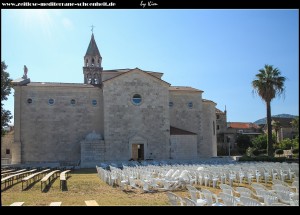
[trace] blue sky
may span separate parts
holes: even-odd
[[[25,64],[28,68],[28,76],[32,82],[52,82],[83,83],[82,69],[84,56],[91,38],[91,25],[95,25],[94,32],[95,38],[102,57],[102,65],[104,69],[139,68],[143,70],[160,72],[164,73],[162,79],[175,86],[190,86],[204,91],[202,98],[212,100],[217,103],[217,108],[223,110],[227,106],[227,120],[233,122],[252,122],[266,116],[265,104],[258,95],[253,95],[251,83],[259,69],[263,68],[266,63],[279,68],[283,76],[287,77],[285,98],[276,98],[271,102],[273,115],[283,113],[299,115],[299,10],[222,10],[218,9],[212,10],[193,9],[185,10],[147,10],[143,9],[127,10],[68,9],[46,10],[28,9],[10,10],[1,10],[1,60],[6,62],[11,79],[21,78]],[[13,112],[13,92],[3,107]]]

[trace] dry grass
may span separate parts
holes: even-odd
[[[168,199],[164,192],[148,193],[144,193],[141,190],[133,189],[127,192],[123,192],[120,188],[114,188],[108,185],[98,178],[96,171],[96,169],[80,169],[82,170],[77,170],[71,173],[71,177],[68,178],[67,183],[67,191],[60,191],[60,181],[58,177],[47,192],[41,192],[40,182],[36,183],[27,190],[22,191],[22,183],[18,183],[1,193],[2,205],[8,205],[18,201],[25,202],[23,206],[46,206],[53,202],[61,201],[63,206],[85,206],[85,200],[96,200],[98,204],[103,206],[142,205],[149,206],[168,205]]]
[[[63,206],[85,206],[85,200],[96,200],[100,206],[106,206],[162,206],[169,205],[169,202],[165,192],[144,193],[141,189],[131,189],[127,192],[122,191],[120,188],[111,187],[97,177],[96,169],[80,169],[82,170],[77,170],[71,173],[71,177],[68,178],[67,183],[67,191],[60,191],[60,181],[58,177],[46,192],[41,192],[40,183],[39,181],[29,188],[28,190],[22,191],[22,183],[18,183],[6,190],[1,192],[2,205],[9,205],[17,201],[25,202],[23,206],[46,206],[53,202],[61,201]],[[204,188],[209,190],[218,195],[221,189],[196,185],[195,187],[199,189]],[[182,197],[190,197],[187,190],[173,192]],[[239,186],[243,186],[252,189],[248,184],[240,184]],[[267,188],[271,189],[271,184],[267,184]],[[234,187],[238,186],[238,183],[234,183]]]

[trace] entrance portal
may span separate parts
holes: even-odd
[[[132,144],[132,159],[135,160],[144,160],[144,144]]]

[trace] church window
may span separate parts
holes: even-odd
[[[48,103],[49,105],[53,105],[54,103],[54,99],[50,98],[48,101]]]
[[[94,66],[94,58],[92,58],[92,66]]]
[[[70,105],[75,105],[76,104],[76,100],[75,99],[71,99],[70,103],[72,104]]]
[[[189,102],[188,105],[189,108],[192,108],[193,107],[193,103],[191,102]]]
[[[30,98],[28,98],[27,101],[28,104],[31,104],[32,103],[32,99]]]
[[[132,100],[133,104],[138,105],[141,103],[142,99],[141,95],[137,94],[134,94],[132,98]]]
[[[169,107],[173,107],[174,103],[173,105],[173,102],[169,102]]]
[[[97,100],[93,99],[95,100],[92,100],[92,105],[95,106],[97,105]]]
[[[216,131],[215,130],[215,122],[213,120],[213,134],[214,136]]]

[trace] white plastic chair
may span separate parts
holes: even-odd
[[[217,195],[208,190],[204,189],[201,190],[201,191],[207,203],[206,205],[209,206],[223,206],[223,204],[221,203],[219,203]],[[215,201],[213,200],[214,198],[215,200]]]
[[[169,203],[173,206],[182,206],[182,201],[181,197],[180,197],[174,193],[173,193],[169,191],[167,192],[166,193],[167,197],[168,195]]]
[[[182,197],[183,205],[184,206],[196,206],[196,202],[195,202],[192,200],[186,197],[184,197],[183,199]]]
[[[219,192],[219,197],[222,199],[225,206],[237,206],[238,204],[238,202],[232,195],[226,194],[222,192],[220,194]]]
[[[244,206],[263,206],[262,203],[261,203],[258,201],[254,199],[249,197],[241,196],[240,199],[240,203]]]

